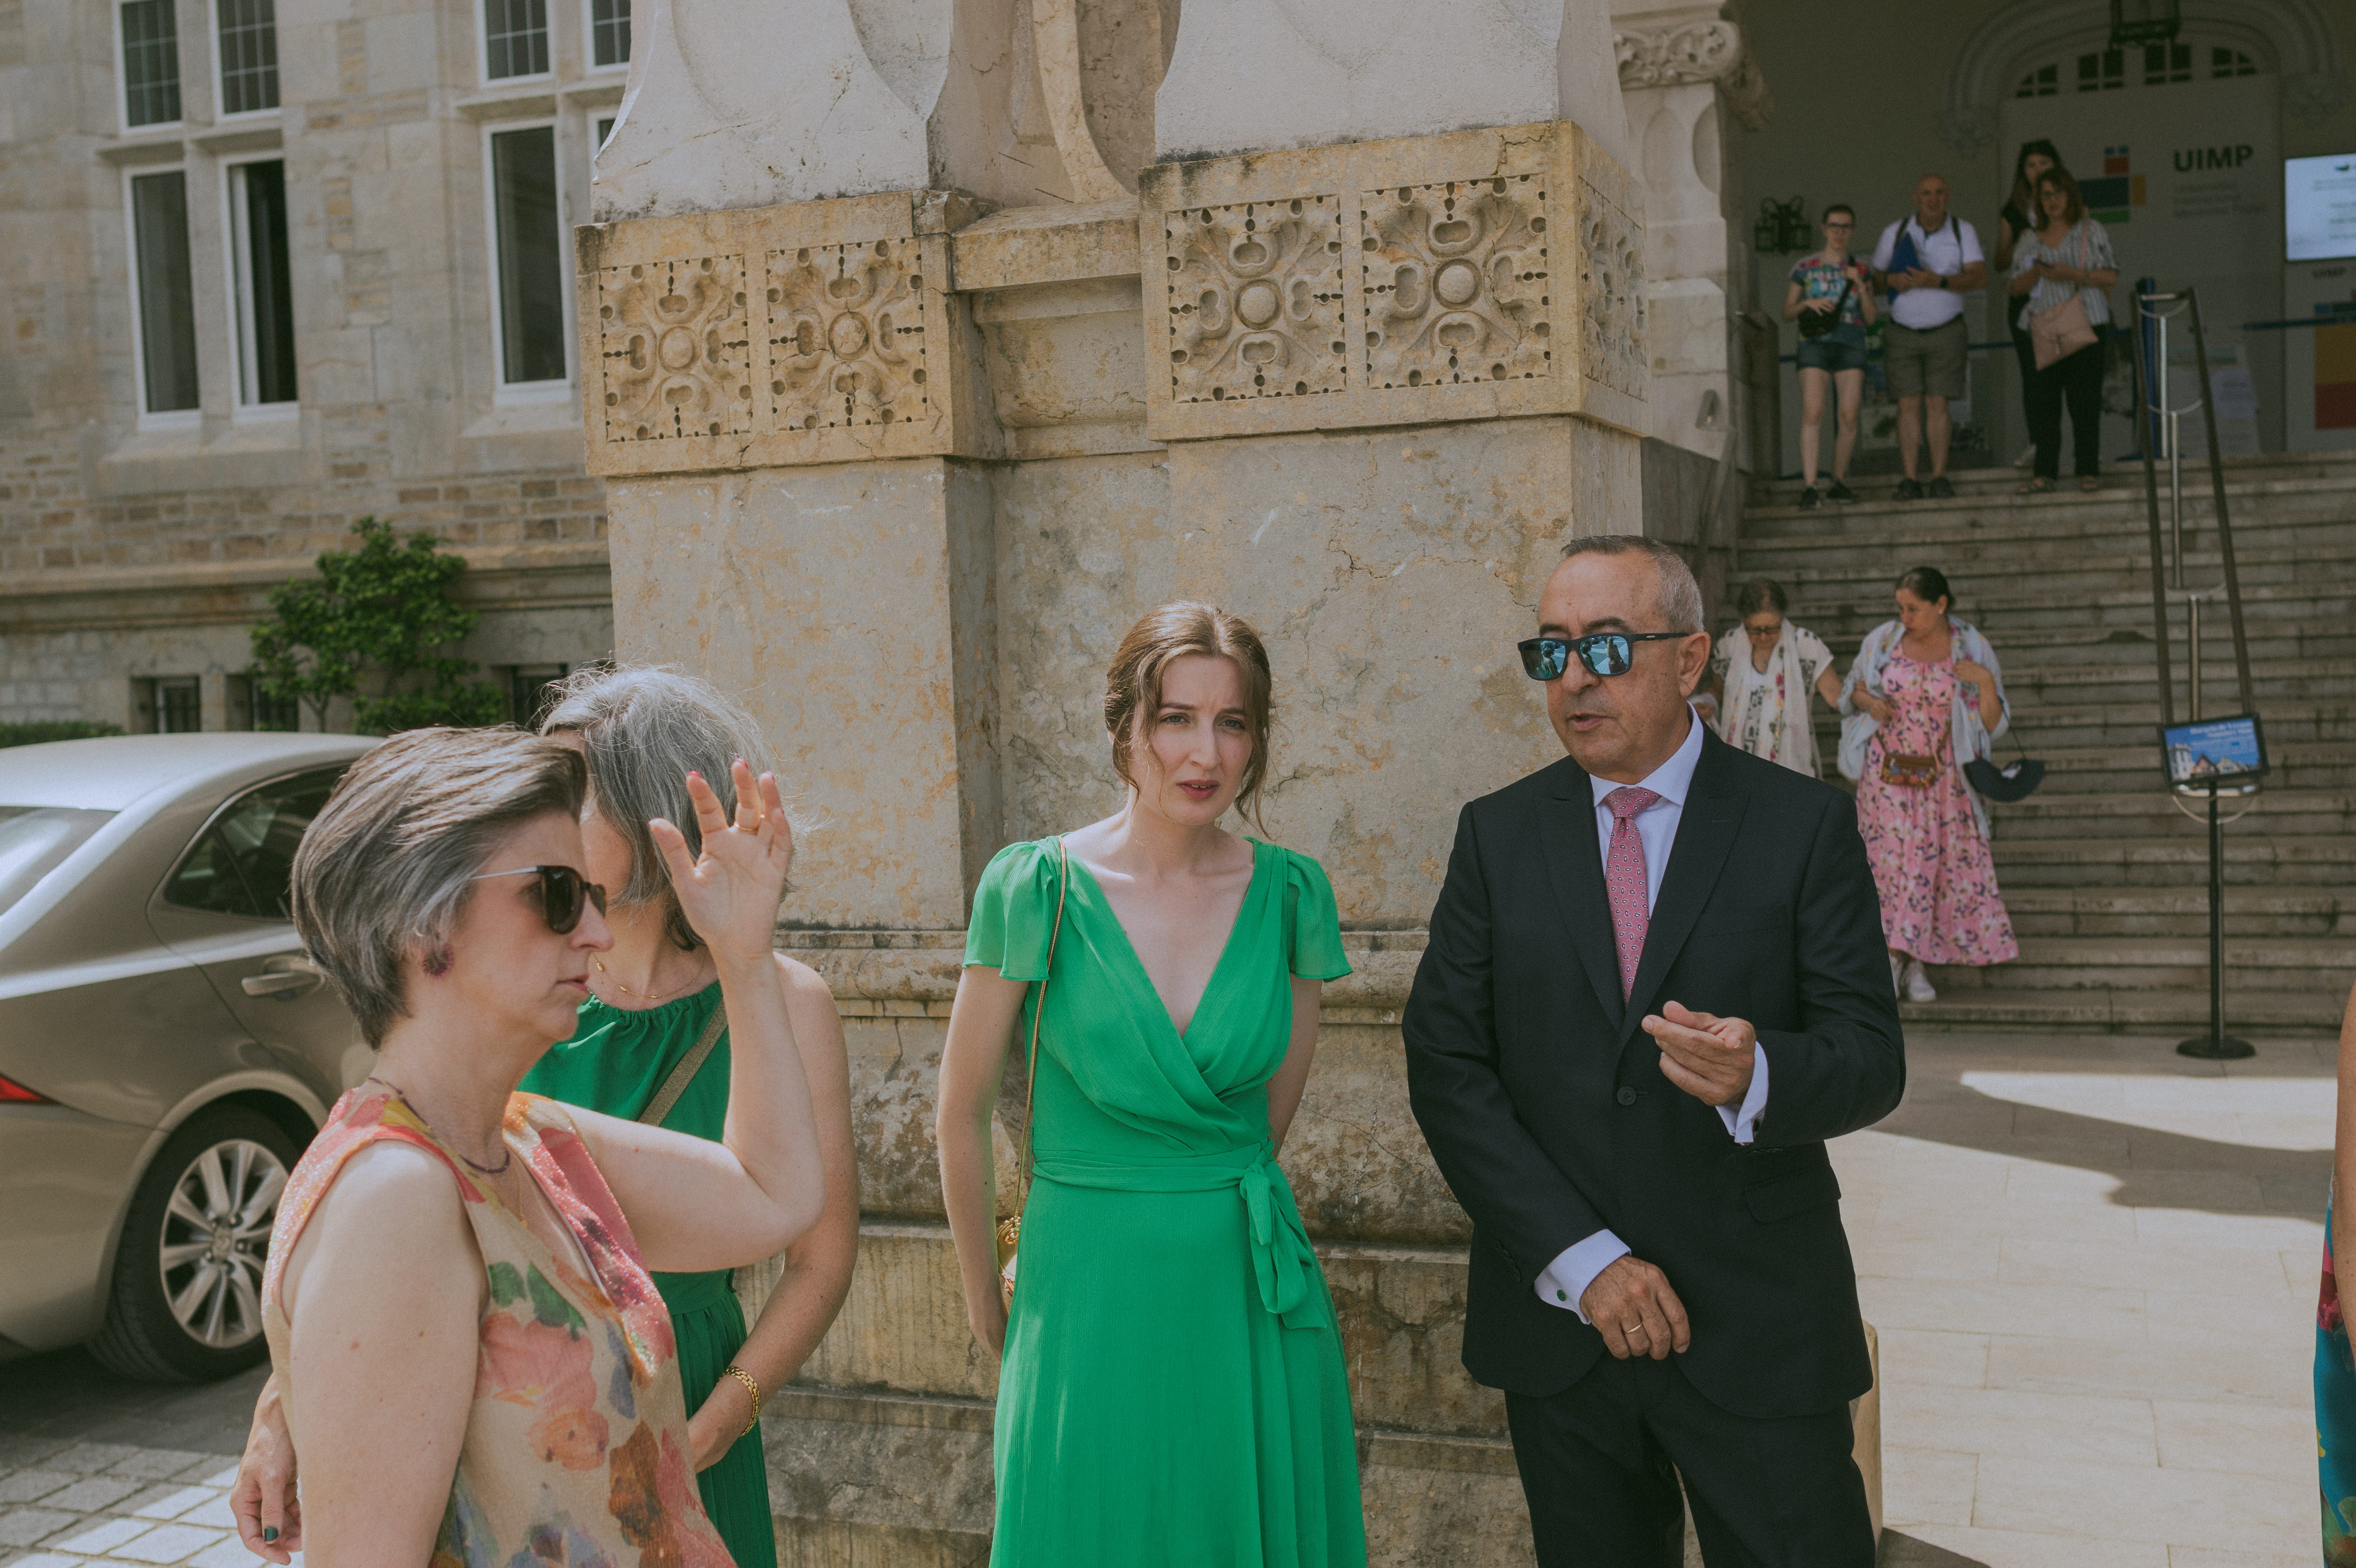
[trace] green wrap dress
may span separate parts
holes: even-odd
[[[1026,1204],[994,1424],[997,1568],[1363,1568],[1365,1548],[1350,1398],[1331,1298],[1269,1137],[1267,1090],[1290,1043],[1290,976],[1329,980],[1347,974],[1331,885],[1312,859],[1255,841],[1253,880],[1201,1003],[1182,1037],[1097,882],[1072,859],[1060,936],[1047,970],[1059,876],[1055,839],[1010,847],[993,859],[978,889],[964,962],[1047,985],[1033,1111],[1034,1176]],[[1015,1050],[1027,1051],[1033,987]]]
[[[625,1119],[637,1119],[700,1036],[722,997],[717,982],[699,992],[643,1010],[622,1010],[594,997],[581,1005],[575,1035],[549,1051],[522,1079],[519,1090]],[[687,1412],[699,1410],[748,1336],[728,1269],[697,1274],[651,1273],[672,1326]],[[718,1462],[696,1476],[703,1507],[739,1568],[776,1568],[776,1551],[760,1434],[756,1429],[742,1435]],[[728,1036],[724,1032],[662,1123],[666,1128],[714,1141],[723,1136],[731,1079]]]

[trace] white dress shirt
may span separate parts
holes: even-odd
[[[1638,785],[1662,797],[1633,819],[1644,852],[1648,914],[1656,902],[1695,771],[1703,748],[1703,721],[1689,709],[1689,729],[1676,752]],[[1541,1300],[1587,1319],[1580,1305],[1588,1285],[1610,1264],[1632,1250],[1609,1228],[1597,1232],[1563,1251],[1534,1283]],[[1768,1062],[1762,1047],[1754,1046],[1754,1073],[1740,1108],[1715,1107],[1736,1144],[1752,1143],[1756,1123],[1768,1099]],[[1615,818],[1604,799],[1622,785],[1590,774],[1601,855],[1607,866]]]
[[[1889,272],[1901,229],[1912,235],[1921,267],[1951,280],[1985,257],[1976,230],[1969,222],[1952,216],[1938,229],[1925,235],[1918,218],[1911,217],[1887,226],[1877,246],[1871,265],[1878,271]],[[1938,289],[1925,288],[1894,292],[1889,313],[1897,324],[1916,330],[1933,329],[1961,316],[1965,309],[1964,298],[1950,287]]]

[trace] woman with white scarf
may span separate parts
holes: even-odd
[[[1978,629],[1951,615],[1952,591],[1937,569],[1919,566],[1901,576],[1894,594],[1900,615],[1867,635],[1842,691],[1841,772],[1858,784],[1858,816],[1879,892],[1894,985],[1907,999],[1926,1003],[1937,997],[1923,964],[1985,965],[2017,958],[2019,946],[1996,881],[1985,808],[1962,770],[2008,727],[2010,715],[1996,655]]]
[[[1780,583],[1760,578],[1743,585],[1734,602],[1742,623],[1719,638],[1708,675],[1708,696],[1716,706],[1713,727],[1730,745],[1813,777],[1820,773],[1808,691],[1815,690],[1831,709],[1838,709],[1840,688],[1833,670],[1834,656],[1820,636],[1785,622],[1787,597]]]

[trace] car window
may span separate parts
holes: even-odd
[[[46,806],[0,805],[0,912],[10,909],[115,814],[110,811]]]
[[[291,863],[303,833],[323,805],[343,770],[340,766],[273,782],[236,799],[199,837],[165,887],[166,901],[183,908],[273,920],[289,917]]]

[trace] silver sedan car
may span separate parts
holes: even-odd
[[[0,1358],[84,1342],[112,1370],[150,1380],[204,1380],[239,1371],[262,1356],[260,1275],[278,1194],[297,1157],[341,1090],[369,1072],[369,1055],[348,1012],[304,957],[287,912],[294,846],[345,768],[375,741],[337,735],[214,733],[109,738],[0,749]]]

